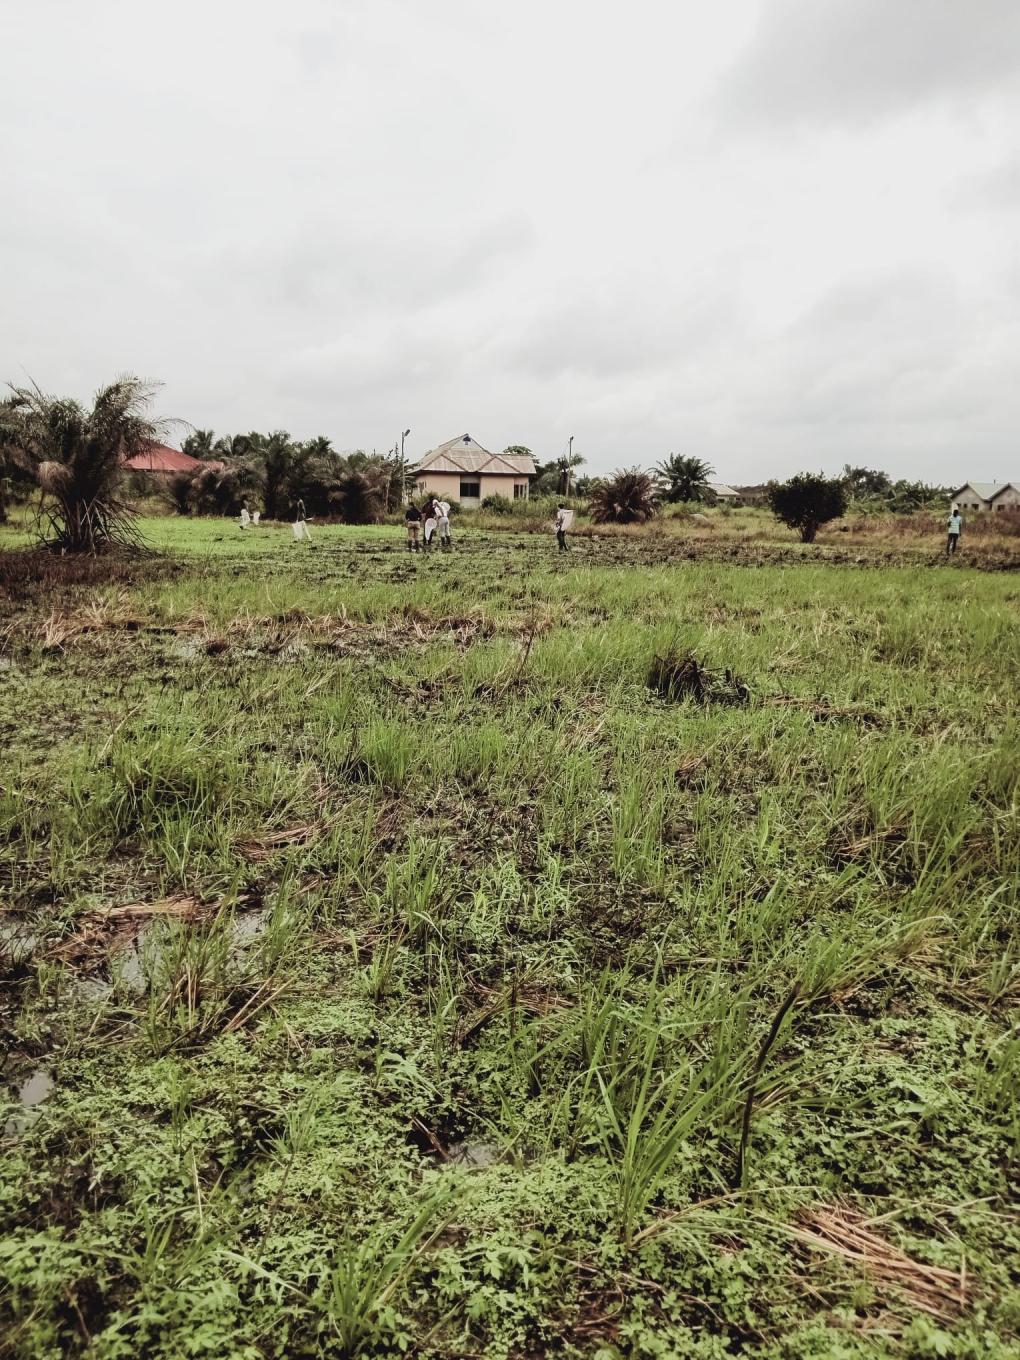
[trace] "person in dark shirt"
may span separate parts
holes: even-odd
[[[413,502],[408,504],[405,514],[405,520],[407,532],[407,543],[409,551],[420,551],[421,513]]]

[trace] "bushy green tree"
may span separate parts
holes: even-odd
[[[766,492],[766,502],[777,518],[790,527],[799,530],[802,543],[814,542],[819,527],[845,513],[847,502],[846,486],[841,478],[827,478],[823,474],[801,473],[783,483],[769,482]]]
[[[892,481],[885,472],[864,467],[856,467],[845,463],[842,477],[848,496],[853,500],[860,500],[886,497],[892,488]]]

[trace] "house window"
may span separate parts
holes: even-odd
[[[528,488],[526,484],[515,483],[514,488],[514,500],[527,498]]]
[[[460,499],[476,499],[480,498],[480,481],[469,481],[461,480],[460,485]]]

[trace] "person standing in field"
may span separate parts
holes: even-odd
[[[240,513],[240,523],[239,527],[243,530],[247,529],[251,521],[249,510],[246,501],[242,505]]]
[[[407,532],[407,545],[409,551],[420,551],[419,537],[422,517],[420,512],[413,502],[409,502],[405,514],[405,521]]]
[[[433,496],[426,504],[424,511],[424,547],[426,552],[431,545],[432,539],[436,531],[438,520],[437,500]]]
[[[437,502],[438,527],[441,549],[448,550],[452,547],[450,532],[450,504],[444,501]]]
[[[294,521],[292,527],[293,536],[295,541],[305,540],[310,542],[310,535],[307,527],[305,505],[302,498],[297,498],[293,503],[293,508]]]
[[[962,518],[958,505],[953,504],[947,523],[947,542],[946,551],[947,555],[953,555],[957,550],[963,526]]]
[[[573,511],[564,507],[558,507],[556,515],[555,528],[558,546],[561,553],[569,551],[566,539],[566,535],[573,519]]]

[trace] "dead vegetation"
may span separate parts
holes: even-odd
[[[663,656],[656,655],[649,670],[647,686],[669,702],[680,702],[691,700],[703,704],[745,705],[750,702],[751,694],[748,684],[727,668],[720,672],[709,668],[692,653],[684,655],[671,649]]]
[[[911,1310],[923,1312],[945,1323],[954,1322],[971,1302],[972,1290],[963,1262],[956,1272],[918,1261],[894,1245],[876,1229],[879,1220],[871,1219],[846,1205],[816,1206],[801,1213],[791,1233],[805,1253],[835,1255],[860,1268],[878,1292],[892,1295]]]
[[[76,931],[56,943],[49,951],[49,956],[88,971],[104,964],[110,951],[127,944],[145,924],[157,919],[172,920],[194,923],[212,921],[227,905],[243,910],[251,910],[261,905],[261,899],[253,892],[226,899],[204,901],[190,894],[176,895],[148,902],[136,902],[109,906],[78,917]]]

